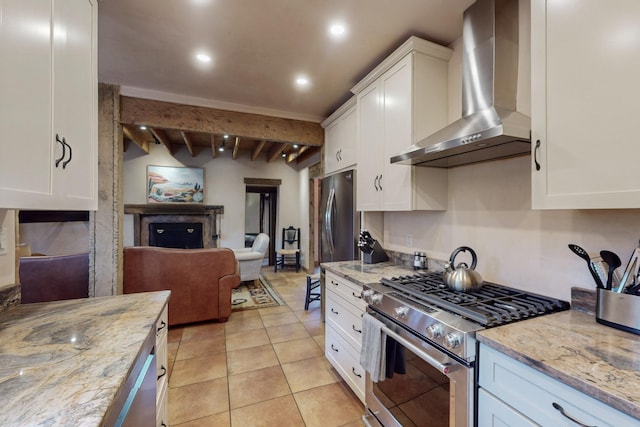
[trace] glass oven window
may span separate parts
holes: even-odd
[[[436,427],[449,426],[449,406],[450,402],[449,379],[418,357],[405,348],[406,366],[406,374],[394,373],[392,377],[377,383],[373,383],[373,393],[403,426],[431,426]]]

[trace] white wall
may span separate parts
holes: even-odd
[[[477,269],[487,280],[569,300],[571,286],[596,288],[584,262],[567,249],[568,243],[577,243],[595,257],[604,248],[618,253],[625,265],[640,236],[640,210],[572,210],[538,211],[531,210],[531,175],[530,156],[521,157],[449,169],[449,209],[444,212],[384,213],[384,240],[386,248],[402,252],[425,251],[431,257],[446,259],[457,246],[466,245],[476,250],[479,259]],[[521,46],[518,109],[530,115],[529,1],[521,1]],[[461,115],[461,44],[459,40],[450,46],[455,50],[449,65],[449,120],[453,121]],[[407,234],[413,235],[413,247],[407,246]]]
[[[155,165],[200,167],[205,168],[205,203],[209,205],[223,205],[224,209],[221,222],[221,239],[218,246],[238,248],[244,247],[245,209],[245,189],[244,178],[281,179],[278,197],[278,220],[277,227],[279,240],[280,230],[282,226],[304,224],[300,220],[300,189],[298,172],[279,159],[267,164],[262,158],[253,162],[243,156],[236,160],[231,160],[231,150],[227,150],[215,159],[211,159],[211,150],[205,149],[196,156],[192,158],[185,148],[180,148],[173,158],[163,145],[151,145],[149,154],[145,155],[139,148],[132,144],[124,155],[123,182],[125,204],[146,204],[146,165]],[[124,244],[132,244],[133,223],[129,215],[125,215],[124,230]]]

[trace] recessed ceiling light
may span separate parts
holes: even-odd
[[[337,22],[335,22],[329,25],[328,31],[330,35],[334,40],[338,40],[342,39],[346,36],[347,32],[346,26],[344,24]]]
[[[142,125],[138,127],[140,128],[138,129],[145,130],[148,128],[146,126]]]
[[[196,59],[201,62],[203,63],[207,63],[211,62],[211,57],[208,55],[204,53],[200,53],[196,54]]]
[[[228,139],[229,135],[226,134],[222,137],[224,137],[224,139]]]
[[[295,83],[298,88],[306,88],[310,86],[310,82],[309,78],[303,75],[302,75],[295,77]]]
[[[299,147],[298,144],[293,144],[293,148],[296,149]]]

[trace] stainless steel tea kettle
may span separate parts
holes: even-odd
[[[454,250],[451,255],[449,261],[445,265],[445,271],[443,275],[443,281],[449,288],[457,291],[468,292],[482,288],[483,280],[480,274],[474,270],[477,263],[477,256],[474,250],[469,247],[463,246]],[[472,255],[472,263],[470,268],[465,262],[459,263],[456,267],[452,268],[456,257],[460,252],[468,252]]]

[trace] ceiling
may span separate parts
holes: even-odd
[[[98,46],[99,82],[119,84],[124,94],[146,94],[152,98],[159,94],[178,100],[230,110],[316,122],[320,122],[351,96],[350,89],[382,60],[410,36],[415,35],[446,46],[462,35],[462,13],[475,0],[134,0],[101,0],[99,6]],[[329,35],[328,28],[332,22],[342,22],[348,29],[338,41]],[[306,75],[312,83],[302,90],[295,87],[294,81],[299,74]],[[193,56],[200,51],[206,52],[213,59],[207,64],[197,63]]]

